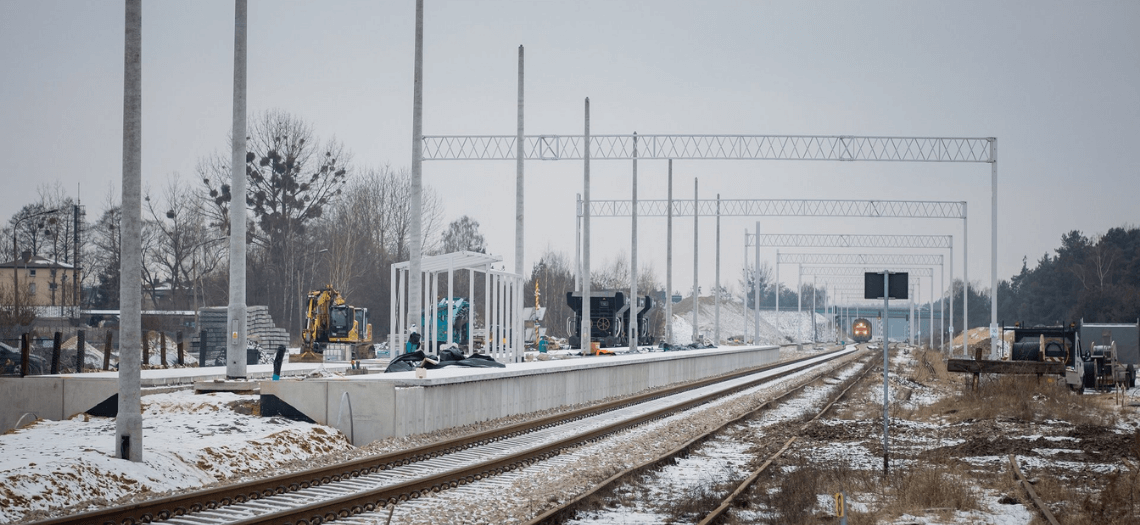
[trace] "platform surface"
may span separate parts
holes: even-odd
[[[261,415],[302,419],[339,428],[355,445],[364,445],[375,440],[431,432],[514,415],[534,412],[632,394],[667,385],[707,378],[738,370],[778,362],[780,352],[777,346],[728,346],[710,349],[583,357],[506,364],[506,368],[473,368],[457,366],[428,370],[426,378],[417,378],[415,372],[377,373],[340,377],[261,381]]]

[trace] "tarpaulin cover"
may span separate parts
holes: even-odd
[[[455,366],[489,368],[504,368],[505,364],[499,363],[489,356],[476,353],[466,357],[460,350],[452,348],[442,350],[439,356],[429,356],[420,351],[404,354],[392,360],[386,369],[384,373],[411,371],[421,366],[428,369],[437,369],[449,366]]]

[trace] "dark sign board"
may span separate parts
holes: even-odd
[[[908,273],[899,273],[891,272],[889,275],[889,299],[908,299]],[[865,299],[884,299],[884,281],[882,273],[867,272],[865,275]]]

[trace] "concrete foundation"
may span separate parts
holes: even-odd
[[[406,372],[331,378],[312,378],[261,383],[261,414],[266,417],[279,415],[337,427],[357,446],[390,437],[400,437],[446,429],[499,418],[632,394],[670,384],[701,379],[737,370],[776,362],[779,358],[779,347],[740,346],[714,349],[605,356],[508,364],[506,368],[480,369],[453,367],[427,371],[425,378],[417,378],[415,372]]]
[[[31,376],[25,377],[0,377],[0,432],[11,430],[20,422],[27,423],[37,418],[62,420],[84,412],[99,416],[114,416],[117,412],[118,372],[98,372],[94,373]],[[141,370],[141,384],[144,396],[149,390],[159,390],[163,387],[187,387],[196,382],[225,379],[226,367],[213,367]],[[287,363],[282,366],[282,376],[303,376],[319,367],[335,372],[347,370],[349,363]],[[250,379],[271,379],[273,365],[249,365],[246,372]]]

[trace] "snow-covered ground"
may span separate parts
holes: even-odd
[[[760,310],[760,335],[756,344],[786,344],[798,342],[812,342],[812,312],[806,310],[800,314],[793,304],[786,310],[782,308],[778,316],[774,310]],[[750,341],[755,331],[753,310],[745,312],[740,300],[722,299],[720,307],[720,332],[721,344],[732,338],[744,338],[747,333]],[[673,305],[673,332],[675,344],[685,345],[693,342],[692,301],[687,299]],[[713,341],[716,325],[716,313],[715,298],[708,296],[699,298],[698,325],[702,339]],[[815,314],[815,327],[820,341],[836,341],[838,328],[822,314]]]
[[[220,393],[197,395],[187,391],[143,396],[143,462],[138,463],[117,459],[114,453],[115,419],[79,415],[64,421],[40,420],[27,427],[0,436],[0,523],[17,523],[51,507],[82,506],[89,501],[100,505],[129,496],[143,497],[239,479],[252,473],[271,471],[291,463],[353,448],[337,429],[279,418],[265,418],[249,415],[251,407],[257,403],[257,396]]]

